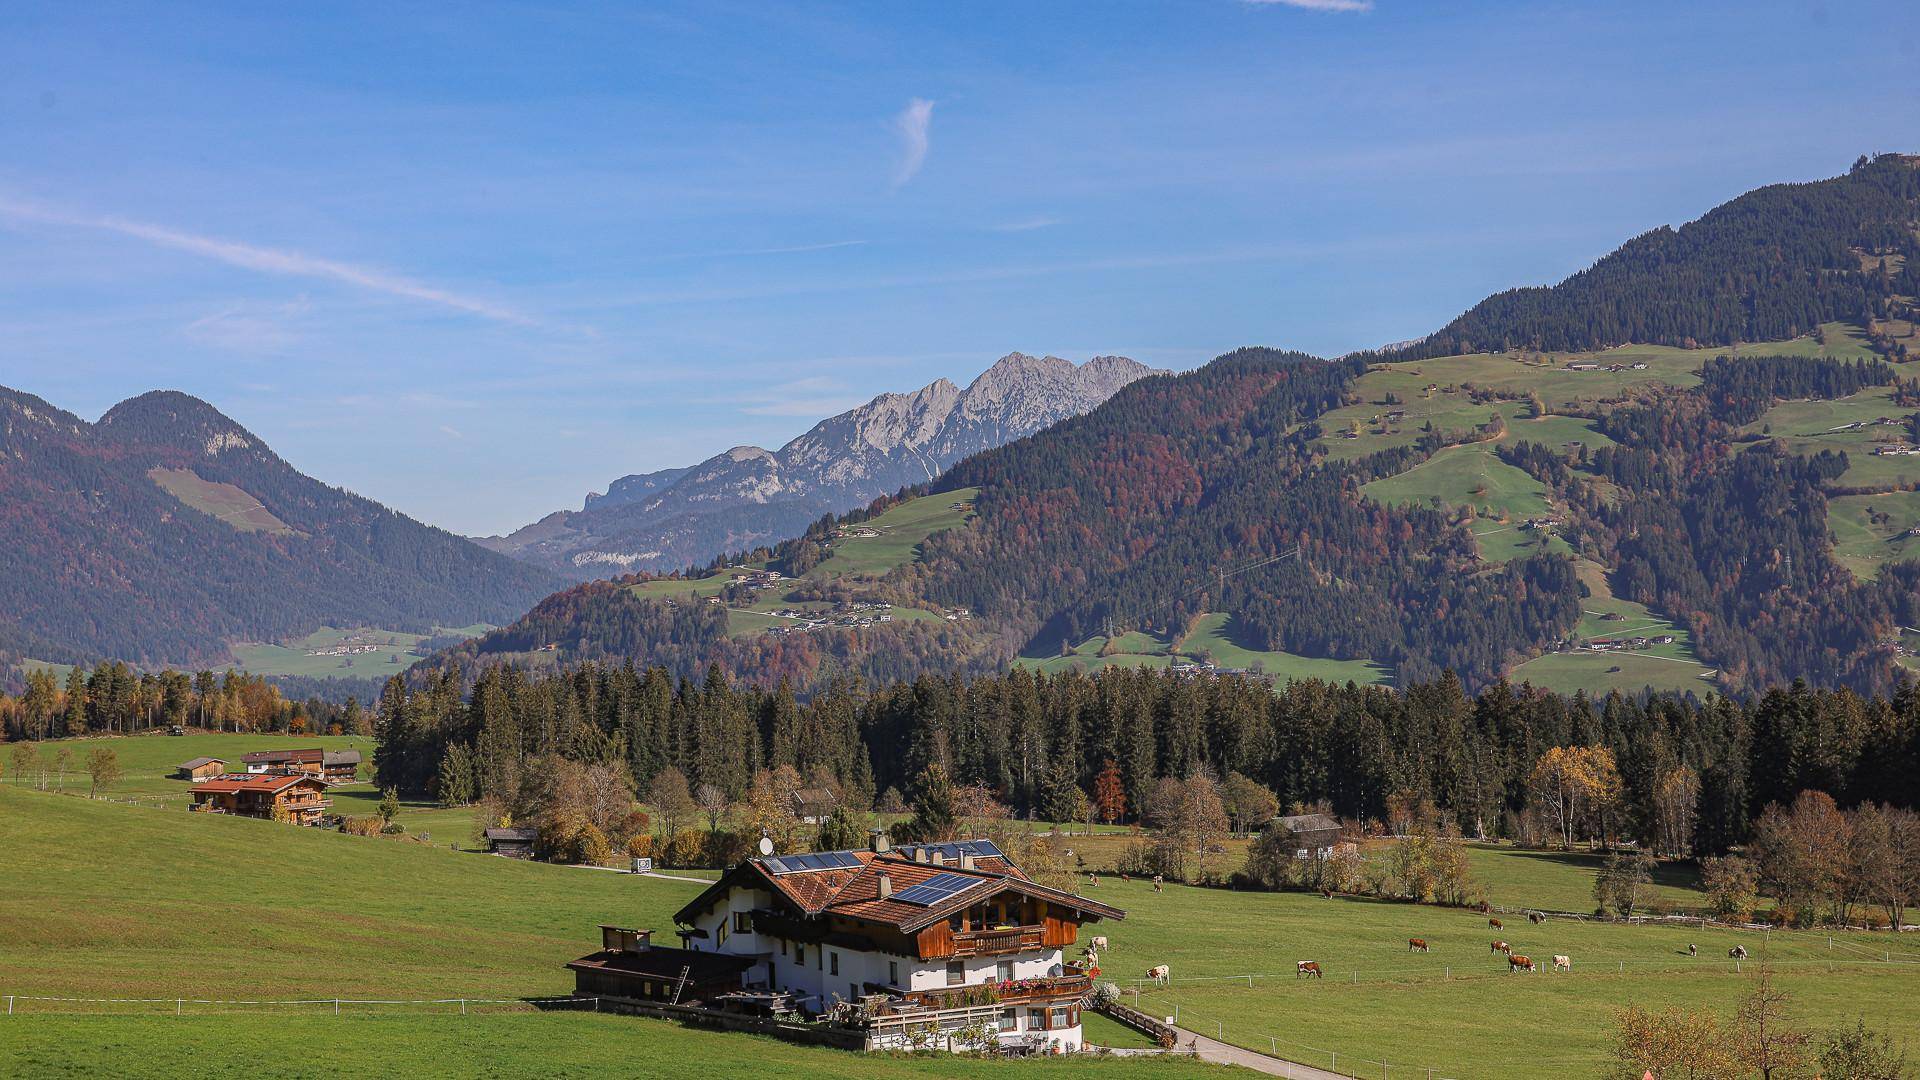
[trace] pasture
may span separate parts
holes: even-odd
[[[1920,941],[1883,934],[1835,935],[1831,949],[1823,932],[1775,933],[1588,922],[1554,918],[1537,927],[1516,916],[1496,933],[1473,911],[1301,894],[1237,893],[1170,885],[1156,895],[1148,884],[1103,882],[1099,898],[1127,909],[1129,918],[1106,931],[1113,944],[1101,963],[1130,989],[1151,964],[1171,965],[1170,987],[1140,987],[1140,1007],[1203,1033],[1326,1068],[1337,1052],[1342,1070],[1358,1066],[1362,1075],[1417,1078],[1432,1066],[1435,1076],[1519,1080],[1547,1075],[1598,1075],[1605,1067],[1615,1011],[1629,1004],[1708,1006],[1728,1013],[1750,986],[1755,962],[1766,955],[1792,997],[1795,1018],[1810,1027],[1831,1026],[1863,1014],[1895,1033],[1920,1025],[1920,1001],[1910,992],[1920,971]],[[1539,963],[1539,973],[1509,975],[1505,958],[1488,948],[1497,936]],[[1296,979],[1293,964],[1310,959],[1320,963],[1324,979]],[[1739,971],[1725,953],[1732,944],[1744,944],[1753,956]],[[1571,956],[1572,973],[1550,971],[1553,954]],[[1429,953],[1410,952],[1410,937],[1425,938]],[[1689,942],[1699,945],[1700,956],[1687,956]]]
[[[1568,694],[1581,689],[1596,697],[1615,689],[1630,693],[1649,687],[1703,694],[1715,688],[1711,670],[1697,661],[1687,630],[1640,604],[1613,596],[1604,568],[1587,559],[1576,560],[1575,570],[1590,595],[1581,600],[1582,612],[1572,634],[1579,641],[1603,638],[1674,635],[1675,642],[1633,651],[1547,653],[1519,665],[1509,673],[1509,679]]]
[[[709,1070],[780,1077],[1189,1075],[1205,1068],[1182,1062],[1040,1062],[1012,1065],[945,1059],[869,1058],[749,1036],[696,1031],[657,1021],[569,1012],[537,1012],[517,1000],[566,994],[572,981],[560,964],[592,950],[600,921],[667,930],[672,912],[700,889],[693,883],[519,862],[406,843],[0,788],[0,816],[9,842],[0,846],[0,993],[30,996],[169,999],[160,1004],[15,1002],[15,1016],[0,1016],[0,1075],[151,1076],[253,1074],[264,1045],[295,1043],[301,1051],[275,1063],[275,1073],[299,1076],[361,1074],[373,1063],[393,1075],[552,1075],[618,1071],[619,1075],[682,1076],[694,1060]],[[173,998],[272,1000],[335,998],[386,1000],[504,999],[463,1017],[457,1004],[349,1006],[336,1019],[329,1006],[175,1005]]]
[[[368,627],[346,629],[324,627],[308,635],[281,643],[242,643],[231,647],[239,667],[253,674],[321,677],[332,676],[380,679],[399,672],[422,657],[414,648],[430,636]],[[488,624],[452,628],[435,628],[434,635],[476,636],[494,628]],[[358,652],[342,653],[346,649],[366,649]]]
[[[1543,484],[1525,472],[1499,459],[1491,445],[1479,443],[1447,447],[1408,471],[1362,485],[1360,493],[1384,505],[1440,508],[1469,507],[1474,515],[1470,525],[1484,561],[1499,563],[1541,551],[1570,552],[1564,541],[1547,530],[1526,530],[1526,519],[1553,515],[1554,511]]]
[[[933,534],[962,526],[973,514],[971,504],[979,489],[969,488],[907,500],[856,526],[874,530],[880,535],[870,537],[852,536],[834,539],[830,556],[809,572],[808,577],[868,576],[877,577],[918,560],[918,546]]]
[[[1920,558],[1920,536],[1911,535],[1911,530],[1920,526],[1920,491],[1900,491],[1881,494],[1830,497],[1828,504],[1828,526],[1834,537],[1835,555],[1861,580],[1871,580],[1887,563]]]
[[[1098,634],[1084,641],[1065,654],[1019,657],[1016,664],[1051,674],[1074,670],[1090,673],[1109,667],[1168,667],[1177,662],[1211,661],[1222,667],[1244,669],[1275,677],[1279,680],[1314,678],[1339,683],[1379,684],[1393,681],[1391,669],[1371,661],[1309,657],[1281,651],[1257,650],[1243,646],[1236,638],[1230,616],[1224,613],[1206,613],[1198,617],[1189,631],[1176,639],[1139,630],[1127,631],[1110,638]]]
[[[254,496],[232,484],[205,480],[189,468],[155,468],[147,474],[155,483],[185,505],[215,518],[242,532],[264,532],[274,535],[296,535],[297,531],[278,518]]]

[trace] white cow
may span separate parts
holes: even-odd
[[[1158,985],[1165,986],[1170,983],[1170,969],[1168,965],[1162,964],[1149,968],[1146,973],[1146,978],[1153,981]]]
[[[1552,958],[1554,970],[1571,972],[1571,961],[1569,956],[1560,954],[1555,954]]]
[[[1096,936],[1091,939],[1090,947],[1097,951],[1106,951],[1108,948],[1108,939],[1104,936]]]

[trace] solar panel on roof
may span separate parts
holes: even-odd
[[[894,894],[895,899],[922,906],[931,906],[952,897],[978,883],[980,879],[961,874],[943,873],[934,875],[921,883],[902,890]]]
[[[819,870],[856,868],[861,865],[859,859],[850,851],[807,853],[763,858],[763,866],[776,875]]]

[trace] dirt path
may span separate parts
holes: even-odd
[[[1236,1065],[1266,1074],[1298,1080],[1345,1080],[1344,1075],[1231,1045],[1183,1028],[1175,1027],[1179,1037],[1176,1050],[1182,1052],[1192,1049],[1201,1060],[1214,1063]]]

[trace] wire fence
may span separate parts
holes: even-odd
[[[13,994],[2,994],[5,1016],[53,1014],[194,1016],[275,1011],[337,1016],[384,1011],[400,1011],[463,1015],[485,1012],[519,1012],[569,1008],[581,1011],[599,1011],[600,997],[507,998],[473,997],[414,998],[316,997],[292,999],[230,999],[187,997],[95,997]]]

